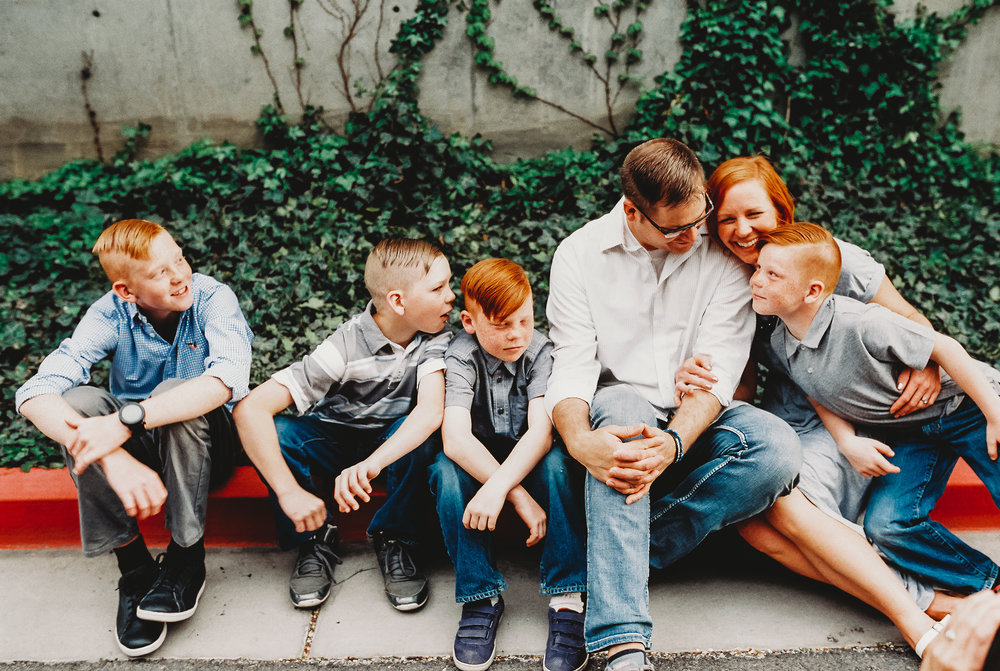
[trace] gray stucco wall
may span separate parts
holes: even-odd
[[[81,70],[90,62],[87,97],[94,112],[105,157],[121,147],[121,128],[141,121],[152,125],[146,157],[175,151],[202,137],[248,146],[257,142],[255,119],[275,92],[261,58],[251,55],[252,33],[238,24],[238,6],[231,0],[4,0],[0,7],[0,179],[35,177],[73,158],[98,156],[81,86]],[[253,11],[277,90],[291,118],[297,118],[302,102],[324,106],[327,122],[339,127],[352,107],[342,87],[345,76],[367,88],[394,64],[387,47],[402,21],[412,15],[416,0],[370,0],[344,58],[338,55],[352,12],[341,8],[364,5],[365,0],[306,0],[296,18],[298,54],[307,61],[297,88],[292,41],[281,33],[290,20],[286,0],[258,0]],[[453,5],[445,35],[425,61],[421,77],[421,110],[446,132],[478,133],[494,142],[496,159],[505,160],[567,146],[586,147],[596,128],[544,103],[514,99],[507,90],[492,86],[473,65],[474,50],[465,36],[465,14]],[[538,95],[600,126],[609,125],[604,85],[577,60],[570,59],[565,44],[541,22],[530,0],[505,0],[493,9],[490,33],[496,37],[496,56],[521,84],[537,89]],[[976,26],[941,76],[944,109],[962,108],[964,129],[970,139],[1000,146],[1000,9],[994,9]],[[681,0],[656,0],[644,15],[643,59],[635,73],[650,79],[673,66],[680,54],[678,35],[686,4]],[[594,13],[591,0],[556,0],[553,4],[586,47],[601,55],[610,30]],[[640,87],[630,83],[609,109],[619,126],[632,111]],[[961,0],[933,0],[922,3],[939,12],[961,6]],[[904,17],[912,15],[917,0],[900,0],[895,11]],[[353,92],[349,95],[357,109],[369,100]]]

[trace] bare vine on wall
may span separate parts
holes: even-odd
[[[99,161],[104,162],[104,157],[103,148],[100,136],[100,125],[98,121],[96,112],[91,103],[88,88],[88,84],[94,72],[93,55],[93,51],[80,53],[82,62],[81,69],[79,74],[81,82],[81,90],[84,101],[84,105],[93,134],[93,141],[97,155]]]
[[[373,92],[385,79],[387,74],[382,62],[382,35],[385,19],[385,0],[347,0],[343,3],[336,0],[316,0],[323,11],[335,19],[339,27],[340,46],[336,58],[337,69],[340,76],[339,81],[332,82],[337,91],[344,97],[353,113],[370,110],[374,100]],[[370,91],[364,87],[362,78],[353,76],[352,67],[352,44],[365,26],[365,19],[370,12],[376,15],[372,18],[375,32],[373,54],[366,63],[368,79],[375,84]],[[367,95],[368,102],[362,105],[362,98]]]

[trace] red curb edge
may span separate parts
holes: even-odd
[[[0,549],[80,548],[80,539],[75,487],[66,469],[33,469],[27,473],[17,469],[0,469]],[[210,494],[206,526],[206,545],[235,547],[274,546],[275,533],[272,512],[266,489],[252,467],[239,467],[227,483]],[[1000,530],[1000,512],[980,480],[963,461],[959,461],[945,491],[931,517],[956,530]],[[347,541],[359,541],[365,538],[365,529],[376,506],[367,503],[359,513],[338,517],[341,538]],[[161,513],[139,523],[149,546],[164,547],[169,541],[169,534],[164,526],[164,517]],[[383,501],[384,491],[375,489],[373,503]]]
[[[80,536],[76,492],[72,479],[65,469],[38,469],[27,472],[16,469],[0,469],[0,549],[33,549],[80,548]],[[205,541],[207,546],[247,547],[252,546],[274,546],[275,530],[271,505],[265,487],[252,467],[239,467],[227,483],[210,493],[207,515]],[[376,507],[364,503],[360,512],[338,518],[341,538],[347,541],[363,540],[368,522]],[[164,525],[163,512],[140,522],[140,528],[148,545],[156,547],[166,546],[171,538]],[[377,489],[373,494],[373,501],[384,499],[384,493]]]

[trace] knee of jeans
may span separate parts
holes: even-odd
[[[885,548],[891,548],[904,544],[907,534],[907,525],[878,509],[869,507],[865,514],[863,524],[866,535],[877,546]]]
[[[775,417],[775,421],[768,427],[766,448],[763,453],[769,461],[770,466],[768,470],[772,475],[774,484],[785,494],[791,491],[797,481],[802,465],[802,450],[800,440],[795,432],[787,423]]]
[[[590,415],[592,424],[596,427],[610,425],[618,425],[625,426],[643,423],[654,426],[657,424],[657,417],[651,405],[631,385],[621,384],[598,389],[591,402],[591,408]]]
[[[115,406],[111,400],[111,395],[99,388],[90,386],[77,386],[65,392],[61,397],[77,412],[84,417],[94,417],[109,414],[115,411]]]
[[[175,378],[170,378],[164,380],[154,387],[150,395],[151,396],[155,396],[169,390],[177,387],[184,383],[186,380]]]
[[[461,482],[460,467],[441,452],[428,469],[428,477],[431,490],[437,500],[439,508],[461,497]]]

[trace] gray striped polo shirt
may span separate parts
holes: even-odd
[[[370,301],[364,311],[343,324],[305,358],[274,374],[271,378],[288,389],[300,414],[309,413],[327,421],[357,428],[381,429],[410,412],[415,404],[417,385],[425,375],[445,369],[444,354],[453,334],[447,329],[433,335],[418,332],[405,348],[387,339],[374,320],[374,305]]]

